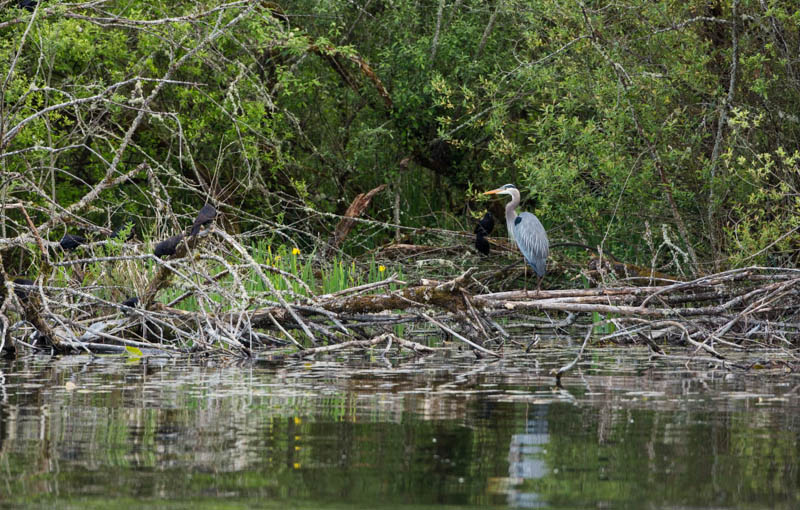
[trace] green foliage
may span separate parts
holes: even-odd
[[[73,15],[69,4],[51,6],[31,21],[28,11],[4,9],[0,61],[14,63],[13,71],[4,67],[3,114],[8,127],[29,119],[3,150],[2,170],[29,176],[32,181],[6,199],[28,199],[36,223],[44,222],[55,207],[73,204],[104,179],[113,160],[121,173],[145,161],[152,169],[103,193],[86,218],[101,223],[118,204],[147,222],[157,204],[167,202],[179,213],[196,209],[206,191],[247,213],[238,228],[248,229],[265,217],[293,225],[306,220],[308,208],[341,214],[356,194],[386,182],[396,187],[376,197],[370,211],[379,220],[393,221],[394,192],[400,192],[401,221],[407,225],[454,227],[474,205],[465,192],[515,182],[554,238],[598,245],[633,263],[649,263],[654,254],[641,242],[648,229],[678,231],[677,247],[693,246],[701,258],[734,265],[751,261],[797,261],[798,238],[793,233],[798,185],[793,151],[800,143],[800,92],[795,51],[800,40],[797,8],[787,2],[737,2],[737,65],[733,91],[729,91],[733,58],[732,1],[566,5],[538,1],[446,2],[439,18],[439,3],[397,0],[390,7],[379,2],[356,8],[350,3],[297,1],[283,7],[285,18],[259,4],[231,4],[219,9],[192,2],[105,2],[102,9],[121,22],[96,22],[90,14]],[[385,242],[393,233],[356,230],[344,250],[354,255]],[[309,239],[296,241],[305,252],[320,230],[331,231],[333,222],[305,225]],[[145,117],[119,156],[126,131],[143,111]],[[10,236],[25,231],[23,218],[13,209]],[[709,241],[716,232],[724,234],[715,248]],[[297,199],[297,206],[286,207],[285,196]],[[724,112],[731,120],[718,129]]]
[[[315,295],[333,293],[360,285],[382,281],[395,271],[402,280],[402,270],[398,268],[390,268],[371,259],[364,265],[357,264],[354,260],[347,262],[335,256],[331,261],[319,262],[313,252],[305,257],[298,248],[285,245],[278,245],[274,247],[263,240],[258,240],[251,245],[249,250],[253,258],[260,266],[269,283],[277,292],[286,293],[293,297],[310,296],[309,291]],[[247,295],[257,299],[273,302],[277,300],[267,283],[263,281],[256,271],[249,270],[243,282]],[[182,295],[186,289],[178,287],[164,289],[161,293],[159,299],[166,303]],[[216,292],[208,292],[208,297],[215,303],[219,304],[223,310],[230,310],[233,305],[222,295]],[[195,296],[189,296],[178,305],[181,309],[195,311],[201,308]],[[216,274],[225,270],[222,265],[213,263],[208,266],[207,274]],[[222,287],[229,288],[235,281],[231,276],[222,280]],[[397,286],[392,283],[388,288],[395,291]]]
[[[727,240],[732,249],[732,265],[758,264],[763,265],[797,265],[797,250],[800,245],[800,174],[800,153],[796,148],[792,153],[779,146],[771,152],[738,154],[731,148],[722,157],[730,176],[729,185],[745,198],[743,202],[734,205],[726,228]],[[763,121],[763,115],[754,115],[744,109],[736,109],[730,122],[733,130],[733,138],[747,147],[746,133],[759,126]]]

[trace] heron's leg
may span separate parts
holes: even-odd
[[[527,264],[525,264],[524,267],[524,290],[527,298]]]
[[[543,278],[543,276],[539,277],[537,277],[537,294],[541,292],[541,285]]]

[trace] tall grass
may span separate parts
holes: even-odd
[[[284,244],[272,245],[263,240],[257,240],[249,246],[250,253],[277,292],[283,293],[290,302],[300,296],[328,294],[363,284],[381,281],[396,272],[402,280],[402,269],[387,267],[372,258],[365,261],[336,257],[321,262],[314,252],[304,254],[298,248]],[[119,302],[142,291],[158,270],[158,264],[152,260],[100,262],[58,268],[51,286],[78,286],[107,301]],[[227,262],[241,271],[238,275],[248,295],[266,301],[276,301],[270,288],[255,271],[240,260],[231,257]],[[158,301],[167,304],[191,289],[191,284],[176,278],[172,285],[160,291]],[[95,246],[87,256],[101,257],[118,255],[123,252],[123,242],[110,242],[103,246]],[[203,273],[212,276],[224,271],[225,267],[220,263],[203,259],[194,259],[193,264],[203,264]],[[221,305],[224,310],[234,305],[226,303],[227,298],[202,282],[196,282],[208,290],[206,296],[213,302]],[[194,294],[177,303],[178,308],[189,311],[201,311],[201,306]],[[227,275],[216,281],[223,288],[234,284],[233,275]]]
[[[316,294],[328,294],[363,284],[377,282],[386,278],[391,272],[385,265],[377,263],[373,257],[364,264],[359,264],[354,260],[346,261],[338,256],[327,262],[318,264],[318,268],[314,268],[315,253],[304,256],[298,248],[284,245],[272,246],[265,241],[256,241],[251,247],[251,254],[258,263],[271,267],[293,276],[294,279],[279,273],[269,272],[267,276],[278,291],[290,290],[299,295],[308,295],[307,290],[297,282],[302,281]],[[268,292],[267,287],[254,271],[250,276],[247,290],[254,292]],[[402,270],[397,268],[393,270],[402,278]]]

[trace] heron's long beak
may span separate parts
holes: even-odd
[[[484,192],[483,194],[496,194],[503,190],[498,188],[493,190]]]

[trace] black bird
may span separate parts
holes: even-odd
[[[59,242],[61,248],[67,251],[70,251],[75,249],[81,245],[86,243],[87,239],[81,236],[65,233]]]
[[[136,296],[133,296],[121,302],[122,308],[122,313],[127,316],[133,315],[133,308],[139,308],[140,299]]]
[[[490,243],[486,238],[491,232],[493,230],[495,221],[493,215],[487,211],[486,213],[476,226],[474,231],[476,235],[475,244],[476,249],[481,253],[488,256],[490,252]]]
[[[194,222],[192,228],[190,235],[193,236],[197,235],[199,232],[201,227],[206,225],[212,222],[216,216],[217,212],[215,208],[209,204],[205,204],[199,212],[197,217]]]
[[[114,239],[119,237],[122,231],[130,226],[129,232],[125,239],[119,239],[123,242],[132,240],[134,236],[134,228],[131,222],[127,222],[122,224],[113,230],[109,237],[109,238]]]
[[[121,303],[121,305],[129,307],[137,307],[139,302],[139,299],[136,295],[125,300]]]
[[[477,234],[475,241],[475,246],[477,250],[481,253],[485,255],[490,255],[490,244],[488,240],[481,234]]]
[[[14,280],[15,287],[14,291],[20,301],[27,301],[29,294],[32,290],[24,286],[32,286],[36,283],[32,280],[24,278],[18,278]]]
[[[495,221],[493,215],[487,211],[481,220],[480,219],[477,225],[476,225],[474,233],[479,234],[485,237],[490,235],[494,227]]]
[[[27,10],[30,12],[34,11],[35,8],[38,3],[38,0],[18,0],[17,2],[17,6],[18,8]]]
[[[178,234],[156,244],[154,251],[154,254],[159,257],[170,256],[175,254],[177,246],[184,239],[184,234]]]

